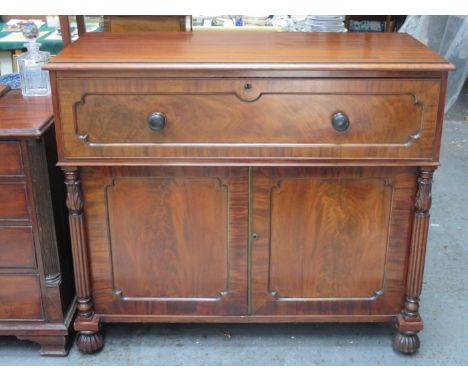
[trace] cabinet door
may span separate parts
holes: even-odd
[[[260,168],[253,171],[253,199],[252,244],[252,313],[260,315],[377,315],[391,315],[399,312],[403,304],[406,261],[409,250],[411,223],[416,182],[414,171],[410,169],[337,168],[325,169],[286,168],[280,169]]]
[[[240,168],[192,168],[120,167],[116,168],[88,168],[81,171],[89,240],[91,269],[95,306],[97,314],[168,315],[238,315],[247,313],[248,170]]]

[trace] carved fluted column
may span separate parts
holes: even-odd
[[[78,171],[76,168],[64,168],[65,178],[65,182],[67,189],[67,206],[69,213],[70,232],[72,248],[75,281],[77,296],[77,309],[78,313],[74,326],[79,333],[77,339],[78,348],[83,352],[88,353],[92,353],[101,349],[103,345],[103,340],[101,335],[98,331],[99,323],[94,317],[93,305],[91,295],[91,286],[89,270],[89,263],[87,241],[87,236],[83,211],[84,203]]]
[[[413,221],[411,245],[408,269],[406,292],[405,305],[398,320],[397,326],[399,331],[394,338],[394,348],[401,352],[410,354],[416,352],[420,345],[419,339],[417,333],[423,329],[423,323],[419,313],[419,301],[422,289],[422,284],[426,251],[426,247],[429,225],[430,216],[429,212],[432,200],[431,196],[432,182],[434,168],[429,168],[421,167],[417,178],[418,188],[415,203],[415,209]]]
[[[28,150],[28,159],[32,181],[32,190],[34,195],[36,218],[38,224],[41,243],[41,255],[45,277],[45,286],[48,288],[57,288],[61,283],[62,279],[60,263],[59,249],[57,243],[57,234],[54,228],[54,221],[51,189],[45,185],[50,185],[47,163],[47,157],[44,138],[40,140],[27,140]]]

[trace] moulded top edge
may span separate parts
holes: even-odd
[[[212,70],[243,69],[263,69],[280,70],[284,69],[337,70],[341,69],[358,70],[378,69],[399,70],[451,70],[455,67],[442,57],[409,35],[401,33],[315,33],[245,32],[239,33],[217,32],[196,32],[91,33],[87,33],[68,46],[54,58],[47,67],[51,70],[82,69],[106,69],[110,68],[129,69],[189,69]]]
[[[168,62],[160,63],[138,62],[52,62],[45,65],[45,69],[53,71],[67,71],[76,70],[80,71],[93,70],[183,70],[208,71],[253,70],[259,70],[284,71],[288,70],[307,71],[366,71],[370,70],[401,71],[448,71],[455,70],[455,66],[450,63],[433,63],[429,62],[411,63],[401,63],[397,64],[389,62],[383,63],[352,63],[354,62],[340,63],[333,62],[327,63],[241,63],[236,62],[228,63],[172,63]]]

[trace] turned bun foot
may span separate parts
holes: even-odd
[[[99,352],[103,347],[104,343],[103,336],[98,332],[90,332],[82,331],[78,333],[76,344],[79,350],[83,353],[89,354]]]
[[[414,354],[418,350],[420,346],[420,342],[419,338],[417,334],[412,332],[399,332],[394,335],[393,341],[393,348],[397,351],[404,354]]]

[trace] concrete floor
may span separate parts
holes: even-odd
[[[74,346],[67,358],[39,357],[39,345],[9,337],[0,337],[0,365],[464,365],[468,364],[468,295],[466,278],[468,273],[468,122],[466,118],[468,105],[468,87],[465,86],[462,96],[447,115],[444,129],[441,161],[443,166],[436,172],[433,189],[433,203],[423,295],[421,301],[421,312],[426,327],[420,334],[421,348],[415,356],[405,356],[394,352],[391,347],[391,337],[393,330],[390,325],[378,324],[332,324],[252,325],[130,324],[109,324],[104,327],[106,346],[101,353],[94,355],[82,355]]]

